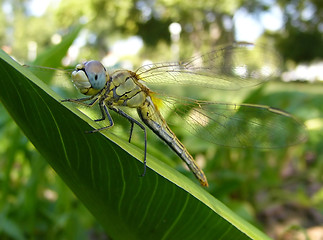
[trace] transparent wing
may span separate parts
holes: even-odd
[[[61,69],[48,67],[42,66],[37,66],[23,65],[24,67],[33,73],[38,76],[46,76],[65,78],[71,78],[71,73],[75,70],[73,69]]]
[[[241,104],[233,104],[209,102],[199,101],[187,99],[182,99],[166,96],[157,96],[162,99],[162,103],[164,107],[164,114],[168,114],[168,116],[179,116],[181,128],[182,127],[200,138],[219,145],[231,147],[244,147],[263,148],[267,149],[272,148],[280,148],[296,144],[306,140],[306,131],[304,126],[291,115],[283,111],[263,105]]]
[[[145,65],[139,68],[136,73],[139,78],[149,84],[169,84],[173,86],[182,85],[198,86],[223,90],[234,90],[249,86],[253,86],[266,81],[271,77],[275,76],[279,72],[280,58],[273,49],[267,49],[263,46],[259,46],[248,43],[235,43],[217,49],[206,54],[194,57],[185,61],[179,62],[160,63]]]
[[[47,67],[39,66],[33,66],[25,65],[23,66],[43,81],[47,83],[61,87],[65,87],[70,88],[72,85],[71,79],[71,75],[74,69],[59,69]]]

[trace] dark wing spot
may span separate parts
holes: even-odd
[[[95,80],[99,79],[98,78],[98,75],[95,75]]]

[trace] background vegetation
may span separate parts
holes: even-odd
[[[291,69],[301,63],[311,63],[319,61],[323,58],[322,21],[323,2],[314,0],[284,1],[216,1],[166,1],[90,1],[80,4],[78,0],[62,1],[56,5],[52,2],[43,14],[31,11],[30,1],[2,1],[0,36],[0,44],[2,48],[22,63],[26,62],[53,67],[66,67],[62,65],[73,65],[83,59],[104,59],[112,67],[126,66],[130,68],[140,66],[145,60],[162,61],[188,57],[195,53],[208,51],[220,44],[232,41],[236,38],[235,16],[238,11],[246,11],[259,20],[262,13],[270,11],[273,6],[279,7],[283,15],[283,27],[275,32],[265,31],[258,41],[274,46],[278,49],[284,60],[284,70]],[[220,94],[219,98],[226,100],[234,98],[235,102],[244,101],[268,105],[284,109],[304,121],[308,129],[308,142],[286,149],[266,151],[225,148],[207,144],[196,139],[175,127],[174,131],[178,133],[193,155],[204,168],[210,182],[209,192],[244,218],[274,237],[287,239],[308,230],[309,235],[313,231],[319,231],[323,223],[323,190],[322,186],[323,158],[323,127],[322,86],[321,82],[308,83],[299,81],[287,83],[277,81],[237,97],[237,92]],[[47,164],[11,119],[2,105],[0,111],[0,210],[0,239],[18,239],[43,237],[59,239],[107,239],[108,237],[94,219]],[[150,153],[164,159],[173,159],[169,163],[190,178],[191,174],[184,169],[181,162],[167,147],[151,134],[149,138]],[[62,56],[53,58],[51,47],[60,41],[61,37],[72,35],[79,36],[71,48],[61,49]],[[130,44],[131,36],[138,36],[137,41],[142,38],[142,48],[137,52],[117,54],[117,43]],[[177,21],[182,27],[180,39],[172,38],[169,32],[169,25]],[[118,135],[127,137],[126,121],[116,118],[120,126],[115,129]],[[63,97],[77,94],[73,89],[57,90]],[[140,142],[141,133],[136,132],[132,142]],[[78,32],[80,24],[82,29]]]

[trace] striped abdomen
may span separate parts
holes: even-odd
[[[185,147],[171,130],[157,109],[150,96],[147,96],[145,101],[142,106],[137,109],[140,117],[143,122],[157,135],[165,142],[166,142],[171,149],[175,151],[178,156],[183,160],[199,181],[203,186],[208,186],[208,182],[204,173],[197,165],[193,158],[190,154]]]

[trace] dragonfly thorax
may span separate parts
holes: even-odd
[[[72,73],[72,80],[75,86],[79,89],[82,94],[89,95],[93,95],[97,93],[102,89],[103,89],[107,81],[108,77],[108,75],[105,68],[104,67],[100,62],[92,60],[93,61],[88,61],[77,65],[75,69]]]
[[[136,76],[135,73],[127,70],[118,70],[111,74],[111,78],[109,81],[109,85],[108,94],[106,95],[110,102],[113,102],[113,105],[118,106],[125,106],[133,108],[137,108],[142,106],[148,94],[148,90],[139,80]]]

